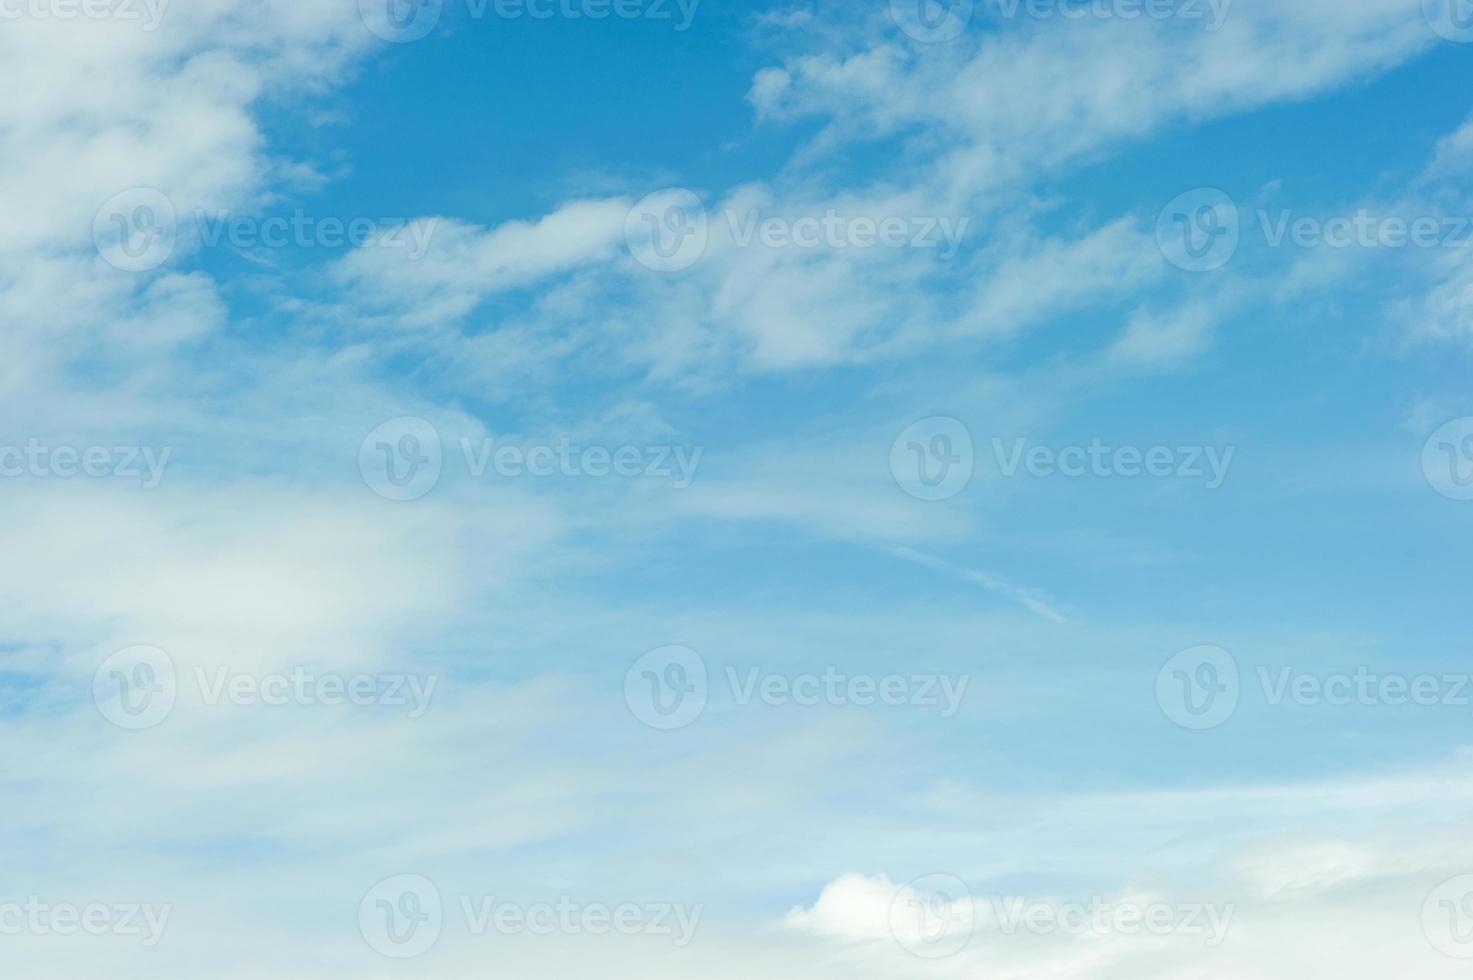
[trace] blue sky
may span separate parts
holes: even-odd
[[[454,0],[409,7],[396,0],[117,0],[72,17],[64,0],[6,6],[0,63],[14,97],[1,110],[0,469],[6,602],[0,615],[1,945],[24,976],[585,977],[1293,978],[1327,966],[1344,978],[1454,978],[1473,956],[1473,850],[1467,842],[1473,666],[1463,634],[1473,513],[1473,116],[1464,0],[1156,2],[1040,2],[619,1],[628,16],[574,17],[613,0],[559,0],[542,19]],[[1054,911],[1103,903],[1169,918],[1160,933],[1010,922],[1012,901]],[[637,910],[624,934],[564,921],[541,934],[507,923],[556,906]],[[64,908],[105,907],[99,935],[64,935]],[[419,10],[423,38],[383,38],[383,14]],[[130,906],[155,912],[157,936],[127,926]],[[1222,917],[1221,935],[1196,930],[1194,910]]]

